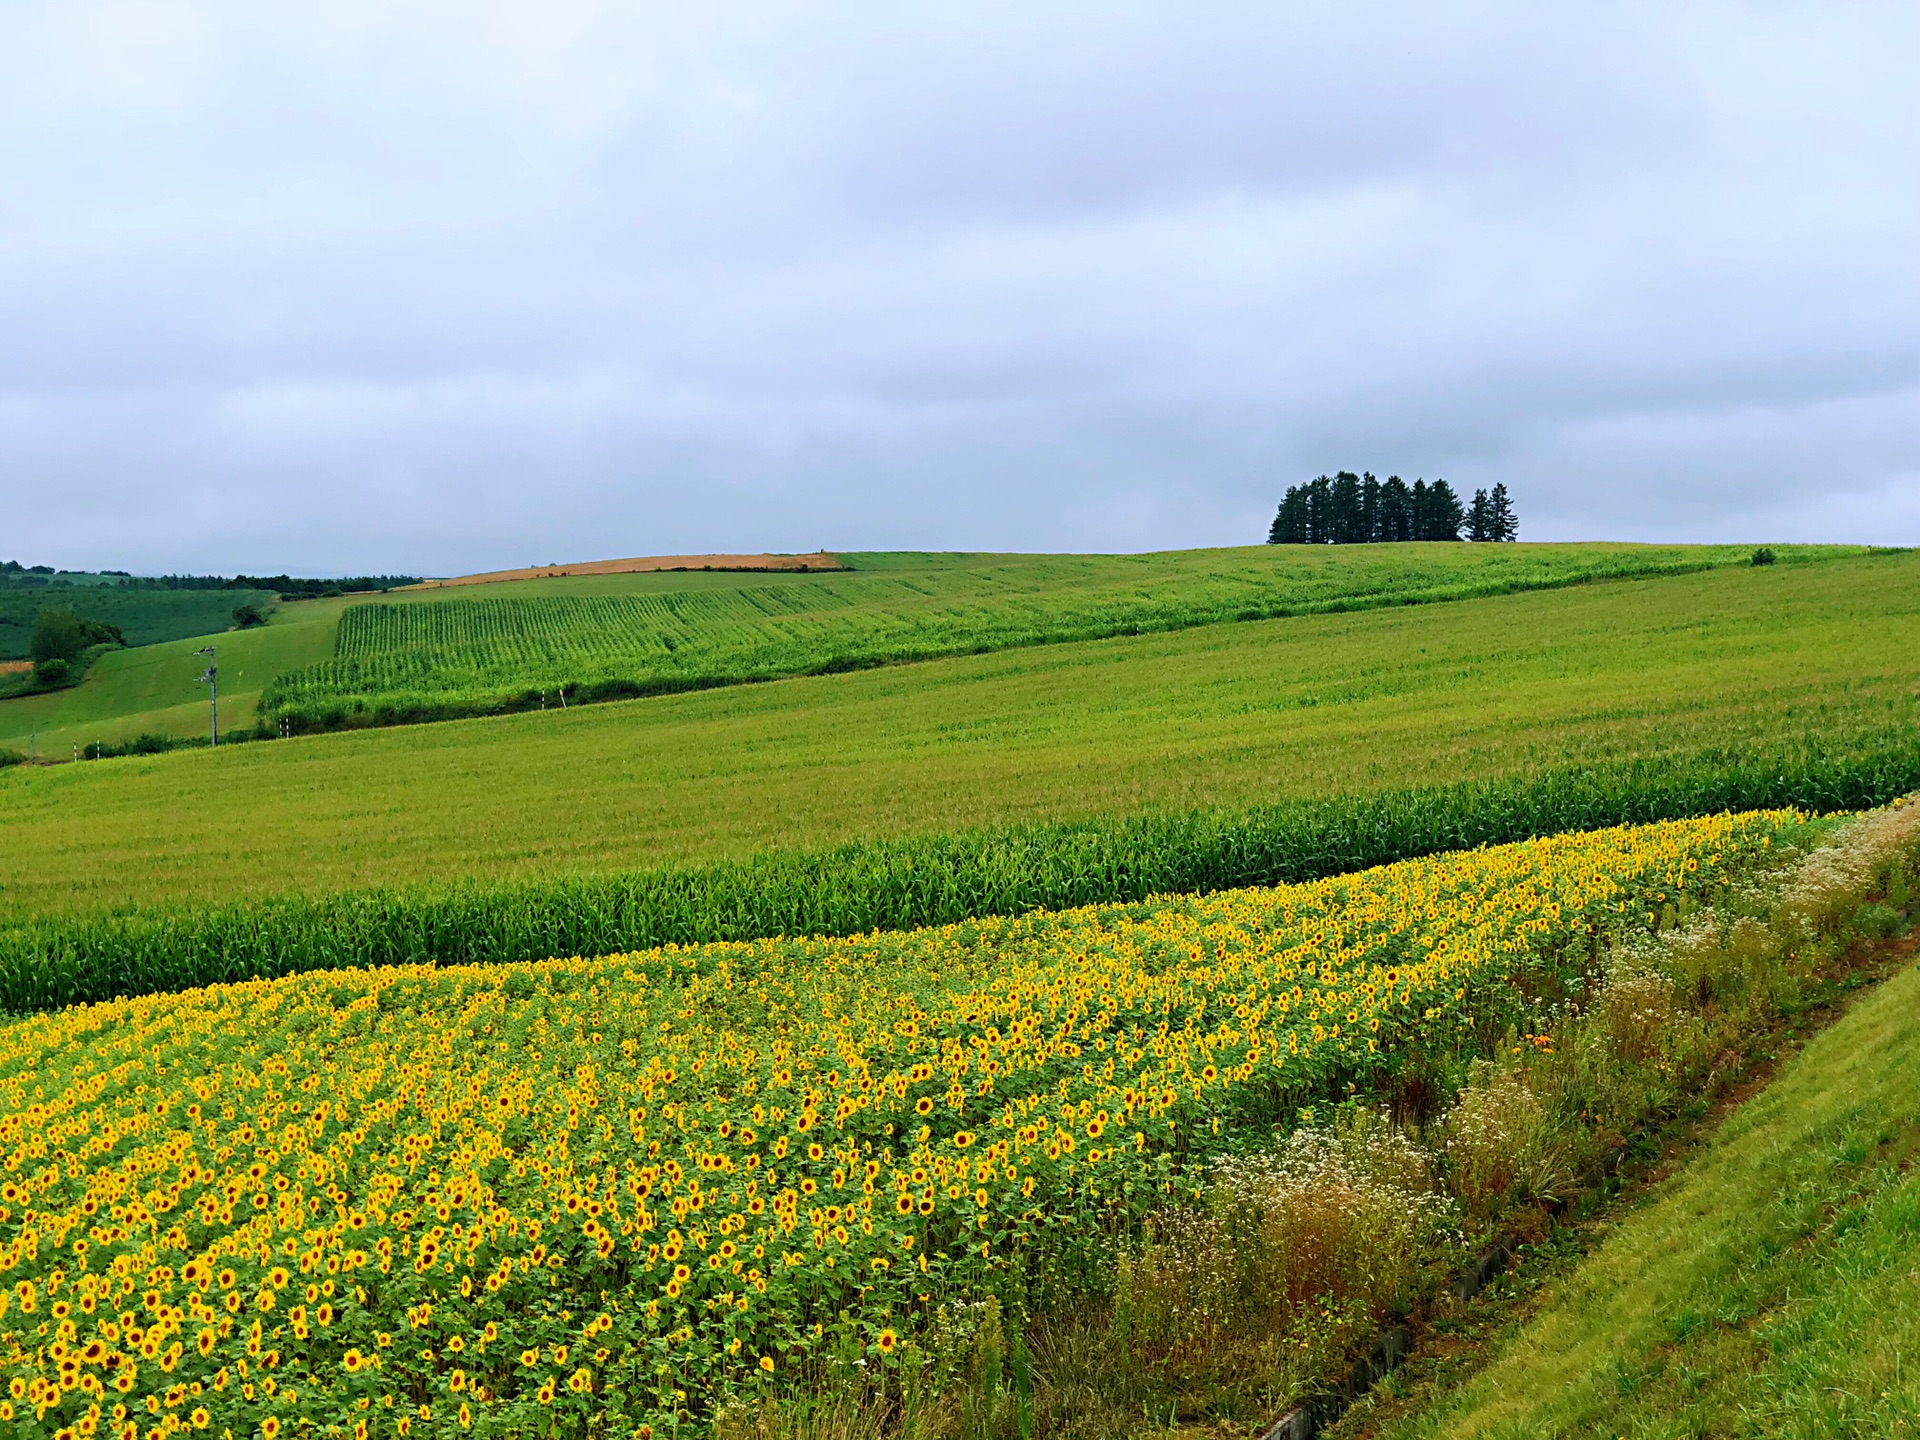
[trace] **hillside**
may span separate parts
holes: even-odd
[[[1415,607],[1236,624],[1021,650],[617,704],[60,767],[0,771],[0,914],[18,915],[423,881],[553,875],[829,844],[848,837],[928,834],[979,825],[1355,793],[1629,758],[1886,734],[1920,716],[1911,656],[1920,652],[1920,555],[1897,552],[1795,567],[1745,568]]]
[[[264,612],[279,604],[277,594],[262,590],[180,590],[112,584],[80,585],[63,584],[34,588],[0,585],[0,661],[27,657],[36,617],[42,609],[65,609],[118,627],[125,635],[129,646],[140,647],[226,630],[236,607],[250,604]]]
[[[281,671],[318,662],[331,654],[339,613],[350,601],[331,599],[277,603],[271,594],[264,597],[271,605],[266,626],[232,631],[222,626],[242,591],[159,591],[160,595],[177,594],[211,605],[194,622],[199,628],[181,637],[103,653],[78,686],[0,701],[0,744],[25,753],[32,742],[42,757],[65,758],[71,750],[96,742],[115,743],[146,734],[203,738],[208,730],[207,688],[198,678],[208,662],[197,650],[213,645],[219,670],[221,725],[229,733],[255,725],[260,695],[266,683]]]
[[[839,556],[853,572],[693,589],[501,594],[353,606],[342,615],[333,659],[279,675],[262,696],[265,713],[303,730],[492,713],[555,704],[562,688],[577,703],[1219,623],[1424,603],[1740,563],[1750,552],[1733,547],[1426,545],[1259,547],[1132,556]],[[1846,551],[1808,547],[1787,551],[1787,563],[1830,559]]]
[[[302,668],[318,674],[376,620],[421,649],[470,650],[481,682],[548,663],[654,663],[592,637],[667,633],[709,680],[726,654],[844,658],[821,673],[608,703],[0,772],[0,1126],[19,1159],[0,1217],[10,1263],[0,1420],[53,1436],[97,1391],[216,1432],[339,1427],[390,1401],[423,1433],[838,1435],[1122,1440],[1141,1426],[1245,1434],[1325,1395],[1395,1315],[1425,1316],[1461,1262],[1510,1225],[1547,1229],[1547,1200],[1770,1047],[1778,1019],[1853,982],[1852,938],[1893,933],[1910,918],[1916,809],[1839,819],[1920,784],[1920,553],[1820,551],[1770,567],[1689,561],[1643,575],[1497,571],[1516,551],[1455,549],[1483,569],[1446,577],[1407,556],[1149,557],[1130,591],[1107,558],[873,557],[853,575],[602,574],[494,582],[482,602],[430,592],[285,605],[267,628],[218,638],[236,704]],[[1405,1434],[1697,1432],[1819,1418],[1837,1435],[1912,1409],[1904,1372],[1840,1338],[1869,1328],[1906,1347],[1916,1209],[1907,1179],[1920,1042],[1868,1026],[1797,1100],[1792,1088],[1625,1226],[1495,1367]],[[123,652],[67,705],[201,723],[199,700],[169,701],[186,643]],[[127,1282],[192,1318],[158,1376],[111,1300]],[[871,665],[844,646],[911,635],[972,636],[974,652]],[[1307,613],[1226,613],[1251,584]],[[69,1324],[55,1349],[33,1332],[40,1303]],[[1072,637],[1130,613],[1143,633]]]
[[[1632,575],[1679,573],[1745,563],[1745,548],[1594,545],[1271,547],[1121,556],[870,553],[828,558],[857,572],[646,570],[670,560],[810,562],[810,557],[663,557],[483,576],[389,591],[376,600],[331,595],[272,605],[266,632],[226,632],[233,591],[128,591],[179,613],[160,633],[133,629],[134,652],[106,656],[76,689],[0,703],[0,745],[53,758],[146,735],[193,741],[207,732],[198,647],[213,643],[221,658],[223,731],[326,728],[521,710],[607,699],[894,662],[1281,615],[1424,603]],[[1784,566],[1860,555],[1858,547],[1786,547]]]

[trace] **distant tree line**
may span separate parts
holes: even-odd
[[[1270,530],[1269,544],[1349,544],[1409,541],[1516,541],[1519,524],[1504,483],[1476,491],[1471,504],[1465,507],[1445,479],[1429,485],[1422,479],[1409,486],[1397,474],[1379,482],[1373,475],[1342,471],[1331,477],[1323,475],[1305,484],[1289,487]]]
[[[419,577],[396,575],[362,576],[331,579],[300,578],[281,575],[259,577],[242,575],[231,577],[179,575],[162,576],[151,582],[163,588],[179,590],[258,590],[277,592],[282,599],[316,598],[373,591],[385,591],[419,583]]]
[[[0,588],[26,588],[54,585],[195,591],[230,590],[271,591],[286,599],[314,598],[373,591],[383,591],[419,583],[419,576],[387,575],[329,578],[303,578],[286,575],[264,576],[168,575],[156,577],[135,577],[125,571],[71,572],[44,565],[25,566],[13,560],[0,562]]]
[[[115,584],[130,577],[123,571],[79,572],[62,571],[47,565],[25,566],[15,560],[0,562],[0,588],[32,588],[52,586],[84,586],[93,587]]]

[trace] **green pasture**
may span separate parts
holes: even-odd
[[[0,916],[397,884],[594,872],[982,826],[1368,792],[1643,757],[1885,734],[1920,717],[1920,554],[1887,552],[1801,565],[1742,567],[1433,605],[1301,617],[1031,648],[596,706],[0,773]]]
[[[103,653],[80,684],[69,688],[0,701],[0,745],[60,760],[91,743],[127,740],[145,732],[163,736],[205,736],[209,727],[207,688],[199,679],[208,661],[196,652],[205,645],[214,646],[219,673],[221,724],[226,732],[254,726],[261,689],[280,671],[321,661],[331,654],[338,615],[348,602],[331,599],[277,604],[266,626],[198,635]],[[229,597],[253,592],[178,592]],[[228,597],[227,609],[240,602]]]
[[[0,701],[0,745],[55,758],[146,734],[197,739],[207,729],[198,647],[216,645],[222,672],[221,728],[229,735],[260,721],[262,708],[312,727],[557,706],[563,685],[575,702],[1104,635],[1169,629],[1269,614],[1371,608],[1637,574],[1695,570],[1745,562],[1745,548],[1587,545],[1267,547],[1125,556],[868,553],[842,557],[857,573],[666,572],[563,577],[468,586],[428,584],[367,600],[349,597],[279,603],[251,592],[127,590],[118,598],[157,610],[130,626],[135,650],[107,655],[70,691]],[[264,600],[272,621],[265,631],[225,632],[230,607],[249,597]],[[1784,547],[1785,566],[1858,554],[1857,547]]]
[[[0,701],[0,745],[26,752],[34,745],[42,757],[64,758],[94,742],[115,743],[148,733],[170,738],[204,736],[209,728],[205,687],[198,679],[207,661],[195,652],[204,644],[216,647],[221,686],[220,711],[223,734],[252,728],[258,722],[260,693],[278,674],[330,660],[341,613],[362,599],[354,596],[282,602],[263,592],[203,591],[128,591],[128,595],[186,597],[191,603],[178,614],[198,617],[196,628],[161,643],[140,644],[101,656],[80,684],[69,689]],[[464,587],[424,586],[385,594],[381,604],[434,604],[483,592],[507,596],[618,595],[737,589],[742,577],[736,573],[668,572],[648,574],[576,577]],[[224,628],[233,607],[251,599],[270,615],[267,626],[240,632]],[[765,583],[804,582],[807,576],[768,575]],[[63,591],[25,591],[38,597]]]
[[[274,592],[255,590],[172,590],[114,583],[62,584],[28,587],[17,584],[0,586],[0,660],[15,660],[28,657],[35,620],[41,609],[63,609],[119,627],[130,646],[139,647],[227,629],[234,608],[251,603],[265,613],[279,603]]]
[[[1542,1309],[1489,1368],[1425,1413],[1386,1432],[1394,1440],[1441,1436],[1517,1440],[1522,1437],[1711,1436],[1795,1437],[1898,1436],[1920,1431],[1920,1217],[1920,972],[1910,969],[1871,994],[1787,1065],[1776,1081],[1732,1116],[1706,1153],[1662,1185],[1653,1204],[1628,1218],[1598,1251],[1550,1292]]]
[[[264,693],[263,709],[306,730],[534,709],[566,689],[578,700],[602,700],[989,651],[1250,620],[1422,603],[1741,563],[1752,553],[1741,547],[1409,544],[1347,547],[1267,546],[1129,556],[842,556],[853,572],[783,577],[776,583],[735,575],[730,586],[632,588],[609,585],[504,594],[489,585],[424,591],[404,603],[359,603],[343,613],[332,659],[279,675]],[[1795,564],[1849,553],[1831,548],[1789,547],[1783,562]]]

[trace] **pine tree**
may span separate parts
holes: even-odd
[[[1460,530],[1465,518],[1464,509],[1456,494],[1445,480],[1437,480],[1428,490],[1429,522],[1429,534],[1425,537],[1433,540],[1456,541],[1460,539]]]
[[[1518,541],[1518,521],[1505,486],[1502,481],[1494,486],[1488,501],[1491,539],[1502,542]]]
[[[1382,542],[1404,542],[1413,538],[1413,495],[1400,476],[1391,475],[1381,487],[1380,514],[1377,535]]]
[[[1466,538],[1472,542],[1486,542],[1495,539],[1487,491],[1482,488],[1476,490],[1467,514],[1466,528],[1467,532]]]
[[[1324,474],[1317,477],[1307,486],[1308,498],[1308,527],[1309,543],[1318,544],[1330,543],[1333,537],[1332,492],[1332,479]]]
[[[1417,541],[1429,539],[1428,531],[1431,525],[1429,489],[1423,479],[1417,479],[1411,491],[1409,508],[1410,516],[1410,538]]]
[[[1342,471],[1336,475],[1330,490],[1330,539],[1337,544],[1363,543],[1366,539],[1362,506],[1362,490],[1360,477],[1352,472]]]
[[[1268,544],[1304,544],[1308,542],[1308,497],[1304,486],[1289,486],[1270,530]]]
[[[1377,543],[1382,537],[1380,532],[1381,484],[1369,471],[1363,477],[1361,493],[1361,516],[1362,540],[1367,543]]]

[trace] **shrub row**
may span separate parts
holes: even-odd
[[[1251,808],[987,829],[926,837],[858,841],[823,850],[770,852],[742,860],[525,882],[470,882],[437,889],[419,886],[30,919],[0,933],[0,1010],[17,1013],[244,979],[350,966],[500,962],[783,935],[843,935],[1173,893],[1309,880],[1418,856],[1580,829],[1788,805],[1819,813],[1873,807],[1920,787],[1920,737],[1907,733],[1847,747],[1812,742],[1775,754],[1724,753]]]

